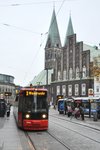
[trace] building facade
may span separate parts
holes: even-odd
[[[0,74],[0,98],[4,98],[8,101],[13,102],[15,97],[15,90],[14,77],[9,75],[4,74]]]
[[[71,16],[69,17],[69,21],[67,31],[66,33],[64,45],[62,47],[61,44],[60,37],[57,22],[55,12],[55,10],[53,10],[53,13],[50,26],[47,40],[45,50],[45,69],[53,69],[52,79],[50,89],[51,87],[51,100],[55,102],[57,95],[63,95],[64,97],[79,96],[83,96],[85,97],[89,95],[88,91],[90,90],[88,89],[95,89],[94,85],[96,85],[100,88],[99,86],[100,82],[95,84],[94,83],[95,79],[93,74],[92,72],[94,57],[100,55],[100,50],[96,47],[94,47],[84,44],[83,41],[77,41],[77,37],[75,33],[74,33]],[[99,90],[98,88],[98,93],[100,93],[100,89]]]
[[[36,85],[37,82],[40,82],[41,84],[40,86],[48,88],[49,94],[49,96],[52,102],[55,103],[57,98],[57,95],[64,95],[62,96],[67,97],[76,96],[74,97],[85,96],[83,97],[89,96],[89,91],[93,91],[93,95],[98,96],[100,96],[100,72],[99,75],[99,82],[97,81],[97,77],[95,76],[93,72],[94,62],[94,58],[98,58],[99,63],[100,61],[100,48],[99,50],[97,46],[91,46],[86,44],[82,41],[77,41],[77,36],[74,32],[71,16],[70,15],[67,30],[65,37],[65,41],[63,46],[62,47],[57,21],[55,11],[53,8],[53,12],[49,29],[48,34],[48,35],[45,47],[45,59],[44,70],[46,70],[45,75],[44,77],[46,77],[45,80],[46,82],[43,81],[44,78],[40,79],[41,76],[38,77],[38,76],[33,79],[32,82],[33,85]],[[49,70],[53,70],[51,75],[51,79],[48,85],[48,81],[48,73],[52,71]]]

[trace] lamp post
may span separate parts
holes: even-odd
[[[46,84],[48,87],[48,69],[46,69]]]

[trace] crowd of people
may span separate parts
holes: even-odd
[[[84,120],[84,107],[78,104],[77,105],[76,107],[73,107],[69,104],[68,106],[65,102],[65,116],[67,113],[68,117],[72,117],[70,118],[75,117],[76,119],[79,118],[81,115],[81,119]]]

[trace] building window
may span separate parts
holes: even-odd
[[[59,70],[58,73],[58,80],[61,80],[61,74]]]
[[[86,84],[85,83],[81,85],[81,86],[82,92],[81,90],[82,95],[86,95]]]
[[[100,92],[99,86],[96,86],[96,92]]]
[[[79,85],[77,84],[75,84],[75,96],[78,96],[79,94]]]
[[[56,92],[58,96],[59,94],[60,96],[60,86],[57,86]]]
[[[63,94],[65,98],[66,95],[66,85],[62,85],[62,96]]]
[[[87,67],[83,66],[83,78],[87,77],[86,76],[86,68]]]
[[[99,76],[97,76],[96,79],[96,81],[99,81]]]
[[[69,79],[72,79],[72,68],[70,68],[69,73]]]
[[[72,49],[70,49],[70,53],[72,53]]]
[[[63,73],[63,80],[66,80],[66,70],[64,70]]]
[[[72,96],[72,85],[68,85],[68,96]]]
[[[79,68],[77,66],[76,71],[76,78],[79,78]]]

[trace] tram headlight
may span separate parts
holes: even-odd
[[[42,118],[44,119],[47,118],[47,114],[42,114]]]
[[[27,118],[30,118],[30,114],[27,114],[26,113],[25,118],[29,119]]]

